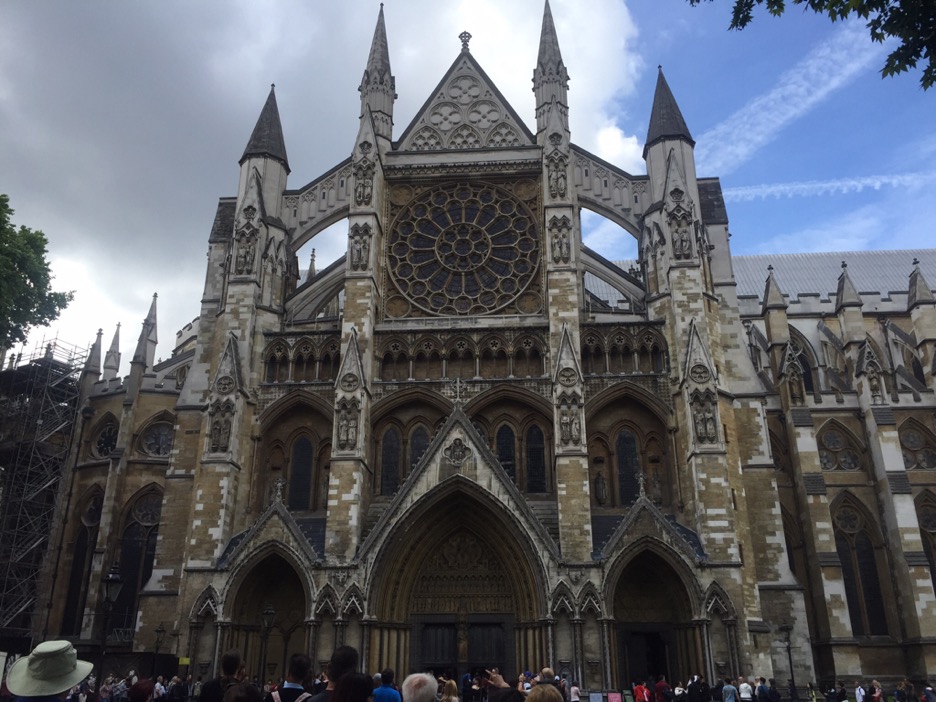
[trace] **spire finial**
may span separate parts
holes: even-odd
[[[646,497],[645,488],[645,476],[642,470],[637,474],[637,478],[639,486],[639,496],[642,498]]]
[[[846,261],[843,260],[841,263],[841,268],[843,269],[847,269],[847,265]]]
[[[468,31],[464,31],[458,35],[462,43],[462,52],[469,52],[469,42],[472,36]]]
[[[914,257],[912,263],[912,265],[917,266],[919,266],[920,261],[919,260],[917,257]]]
[[[767,268],[768,272],[772,272],[774,269],[775,268],[771,265],[773,264],[769,264]]]

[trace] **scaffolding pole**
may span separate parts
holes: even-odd
[[[56,340],[41,343],[34,353],[24,358],[22,354],[10,358],[8,367],[0,371],[0,468],[3,472],[0,482],[0,599],[0,649],[12,652],[29,652],[40,579],[56,512],[60,482],[65,474],[71,439],[79,408],[80,376],[87,354],[86,350]]]

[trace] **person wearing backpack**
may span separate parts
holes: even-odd
[[[303,684],[311,670],[311,659],[303,653],[296,653],[291,656],[286,673],[285,681],[275,690],[268,693],[263,702],[304,702],[313,695],[305,691]]]
[[[222,655],[221,662],[221,676],[206,682],[202,687],[198,702],[223,702],[224,694],[228,687],[239,682],[237,676],[242,664],[241,656],[238,651],[232,650]]]
[[[756,702],[770,702],[769,692],[767,686],[765,677],[760,677],[755,690]]]

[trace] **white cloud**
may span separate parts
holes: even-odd
[[[887,46],[867,41],[867,30],[859,21],[848,22],[826,42],[813,49],[809,54],[781,76],[777,84],[769,91],[755,98],[739,110],[698,138],[695,154],[700,171],[727,175],[751,158],[758,150],[775,139],[785,127],[807,113],[837,90],[850,82],[881,58]]]
[[[582,238],[584,244],[602,256],[612,261],[632,260],[637,258],[637,241],[631,234],[613,222],[589,210],[583,209],[581,215]]]
[[[823,180],[732,187],[722,190],[726,201],[752,201],[756,199],[776,198],[811,197],[853,193],[859,193],[866,189],[880,190],[885,187],[898,187],[916,189],[936,180],[936,171],[928,172],[869,176]]]

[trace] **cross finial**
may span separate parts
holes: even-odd
[[[847,264],[846,261],[843,260],[841,263],[841,267],[842,269],[846,269],[847,268]]]
[[[455,395],[455,404],[460,406],[462,401],[461,393],[464,387],[464,384],[460,377],[457,377],[452,383],[454,389]]]
[[[462,52],[469,52],[469,42],[472,36],[469,32],[465,31],[458,35],[462,43]]]
[[[639,493],[640,497],[646,497],[645,488],[645,478],[644,474],[641,470],[637,475],[637,478],[639,486]]]
[[[767,265],[769,266],[767,268],[768,272],[772,272],[774,269],[774,268],[771,263],[771,265]]]
[[[912,265],[917,266],[920,264],[919,259],[916,257],[914,257],[912,263]]]

